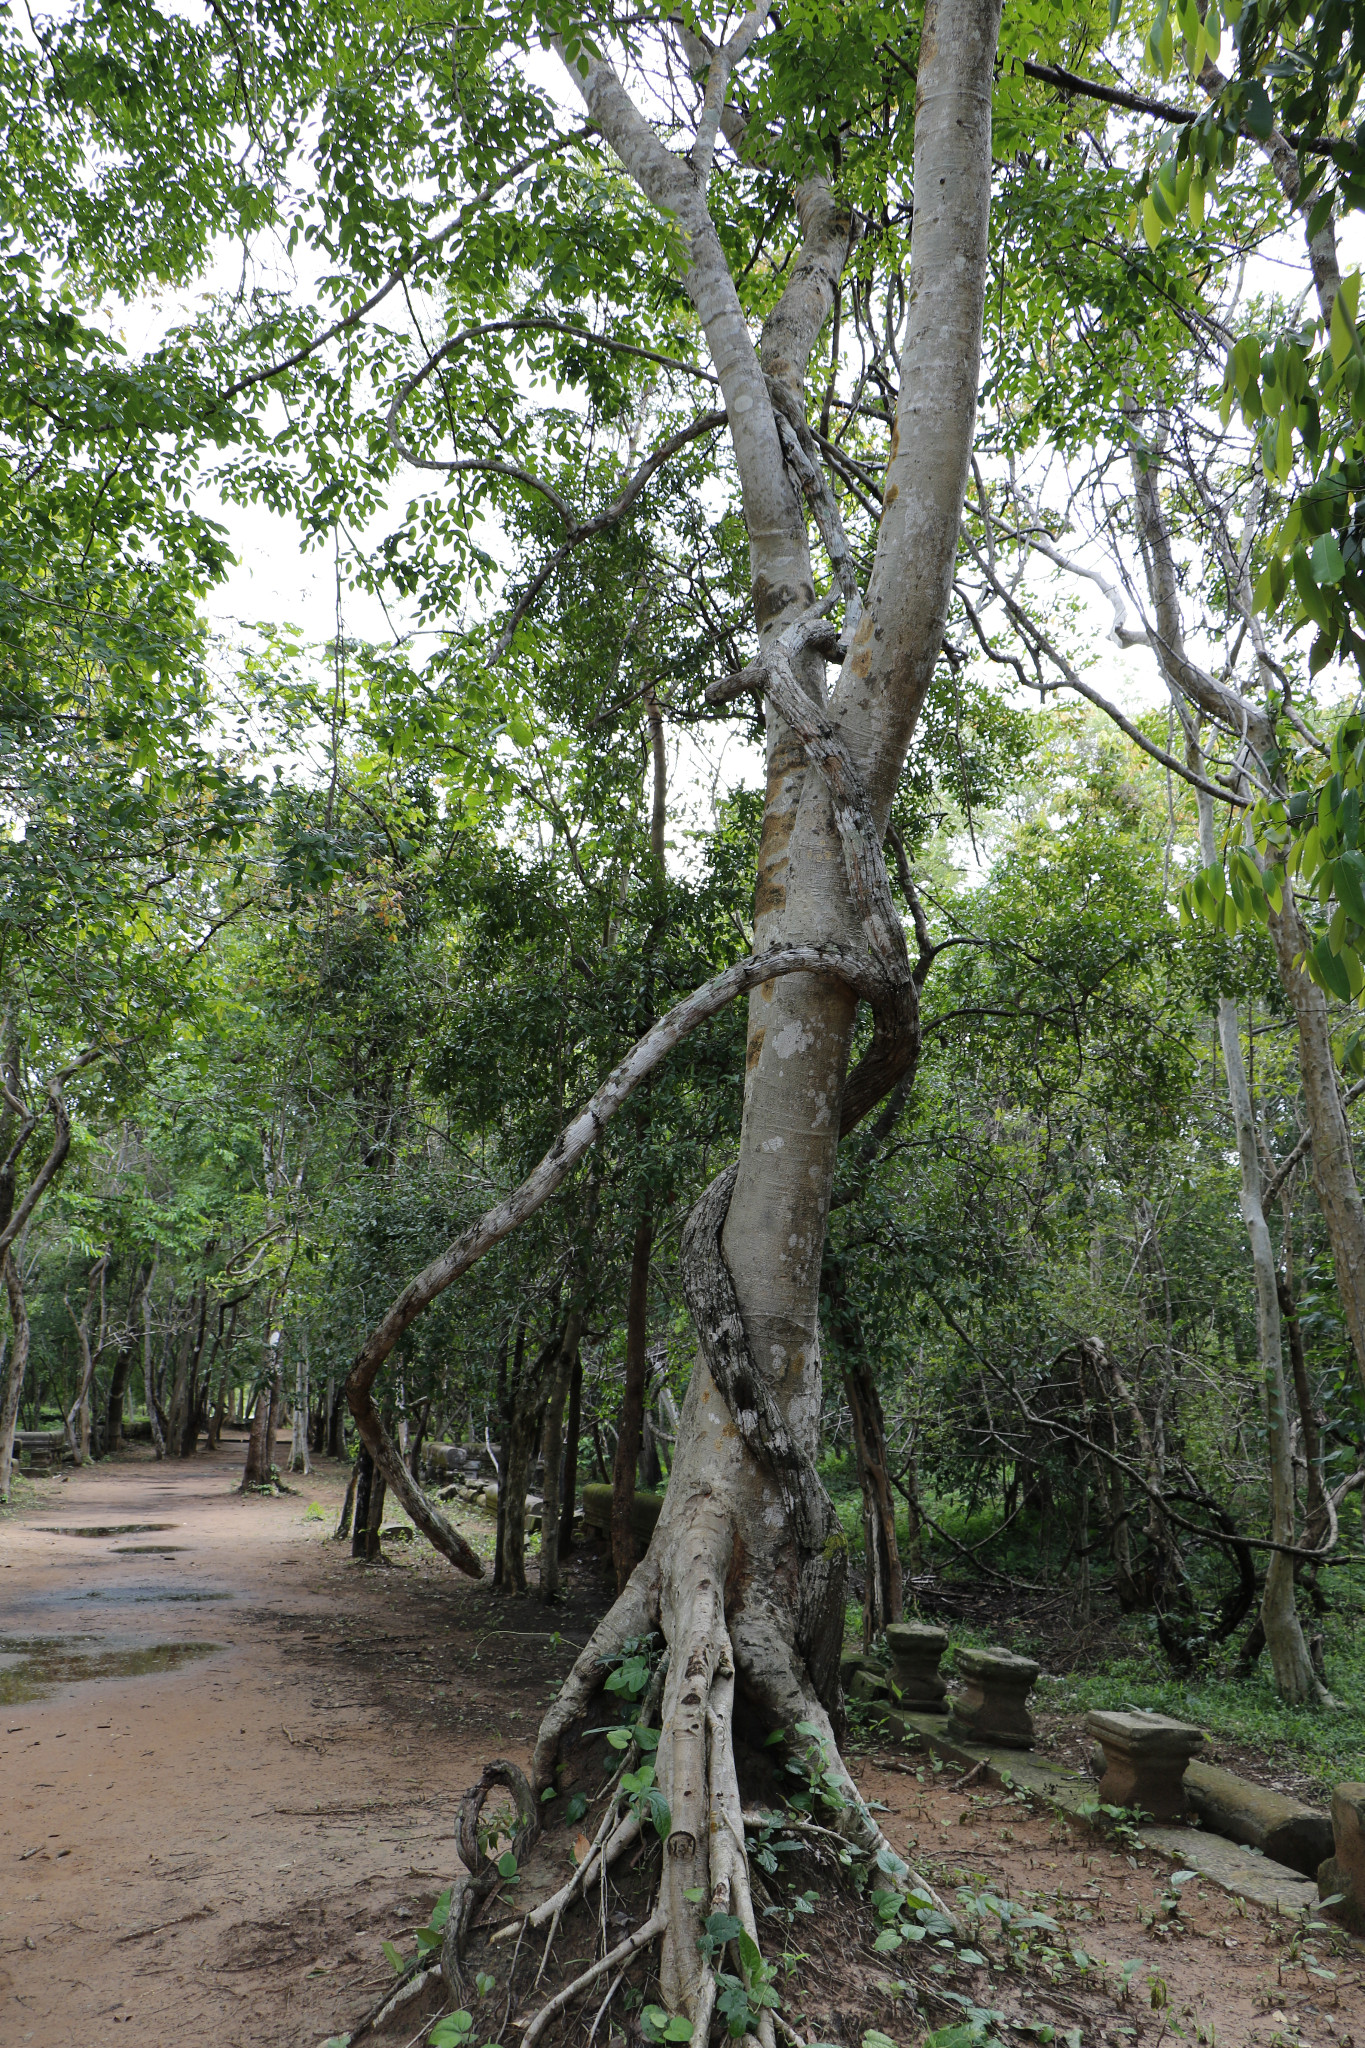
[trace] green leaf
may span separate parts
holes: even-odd
[[[1263,84],[1258,80],[1253,80],[1246,96],[1244,119],[1249,132],[1259,141],[1266,141],[1273,131],[1274,119],[1272,106]]]
[[[1352,993],[1351,980],[1344,961],[1339,954],[1333,952],[1327,935],[1323,934],[1314,945],[1307,957],[1312,978],[1342,1002],[1350,1002]]]
[[[402,1973],[407,1967],[406,1960],[394,1944],[388,1940],[381,1942],[382,1952],[396,1973]]]
[[[509,1850],[501,1855],[497,1861],[497,1869],[500,1876],[505,1880],[515,1877],[518,1871],[518,1862],[515,1854]]]
[[[1365,928],[1365,855],[1350,849],[1333,863],[1330,870],[1332,890],[1349,917],[1358,925]]]
[[[1320,535],[1314,544],[1311,552],[1310,563],[1314,579],[1319,586],[1334,584],[1342,579],[1345,573],[1345,565],[1335,533],[1328,532]]]
[[[462,2009],[437,2021],[428,2037],[429,2048],[465,2048],[474,2027],[473,2015]]]

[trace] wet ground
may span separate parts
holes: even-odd
[[[230,1442],[215,1456],[157,1466],[147,1452],[37,1483],[0,1527],[0,2036],[4,2048],[103,2048],[136,2037],[149,2048],[312,2048],[352,2024],[390,1977],[381,1942],[412,1948],[411,1933],[455,1871],[453,1808],[491,1755],[526,1762],[536,1722],[606,1598],[601,1566],[575,1556],[560,1606],[509,1600],[454,1574],[421,1543],[395,1544],[389,1565],[357,1565],[331,1540],[345,1469],[325,1466],[281,1499],[237,1496],[244,1445]],[[1240,2048],[1365,2044],[1365,1947],[1302,1931],[1190,1882],[1173,1918],[1166,1867],[1088,1837],[1000,1792],[962,1786],[918,1759],[876,1751],[854,1762],[867,1794],[885,1802],[888,1833],[944,1889],[981,1888],[1046,1909],[1094,1974],[1058,1981],[1084,2047],[1199,2040]],[[889,1964],[819,1917],[784,1995],[806,2038],[859,2048],[871,2020],[900,2048],[916,2048],[925,2029],[888,1995]],[[988,2005],[1006,1987],[987,1939],[971,1995]],[[460,1526],[487,1554],[492,1523],[472,1514]],[[383,2047],[413,2038],[418,2014]]]

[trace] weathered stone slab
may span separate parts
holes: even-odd
[[[1266,1856],[1310,1878],[1315,1877],[1320,1864],[1334,1852],[1331,1814],[1197,1759],[1188,1765],[1184,1781],[1187,1802],[1206,1828],[1233,1841],[1262,1850]]]
[[[1157,1714],[1093,1711],[1086,1716],[1085,1730],[1101,1744],[1107,1768],[1097,1790],[1100,1803],[1141,1810],[1160,1823],[1182,1819],[1187,1809],[1184,1779],[1189,1760],[1205,1739],[1201,1729]]]
[[[1365,1783],[1343,1783],[1335,1788],[1332,1805],[1332,1820],[1335,1840],[1333,1855],[1323,1861],[1317,1875],[1317,1896],[1323,1899],[1337,1898],[1339,1902],[1326,1910],[1357,1932],[1365,1934]]]
[[[885,1634],[891,1661],[891,1680],[900,1696],[900,1703],[906,1711],[940,1713],[947,1711],[945,1700],[947,1685],[939,1670],[939,1662],[948,1642],[947,1631],[927,1624],[902,1622],[888,1624]]]
[[[1001,1648],[971,1649],[959,1647],[954,1654],[955,1668],[964,1681],[964,1690],[952,1697],[949,1707],[948,1735],[971,1744],[1025,1749],[1033,1747],[1036,1732],[1025,1702],[1040,1669],[1037,1663]]]
[[[610,1538],[612,1486],[594,1483],[581,1488],[581,1497],[586,1528],[590,1532],[606,1538]],[[632,1527],[637,1539],[646,1542],[651,1538],[663,1504],[663,1495],[636,1490],[632,1513]]]
[[[1248,1847],[1202,1830],[1170,1826],[1141,1829],[1140,1838],[1146,1846],[1190,1869],[1230,1892],[1284,1914],[1296,1914],[1317,1903],[1317,1887],[1298,1873]]]

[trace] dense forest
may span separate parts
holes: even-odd
[[[678,1847],[688,1798],[724,1809],[712,1744],[689,1791],[687,1671],[742,1691],[773,1727],[803,1713],[841,1776],[839,1655],[953,1586],[1127,1662],[1132,1682],[1236,1688],[1321,1753],[1359,1748],[1365,1464],[1365,845],[1365,356],[1358,315],[1365,15],[1342,0],[1046,8],[1024,0],[757,4],[741,15],[414,0],[84,4],[4,17],[0,591],[0,1247],[9,1307],[0,1383],[0,1496],[44,1430],[81,1466],[137,1441],[173,1462],[248,1427],[247,1494],[315,1459],[351,1460],[357,1547],[399,1506],[453,1568],[555,1602],[584,1487],[610,1489],[612,1608],[541,1731],[537,1784],[610,1658],[654,1630],[670,1651],[659,1768]],[[656,1917],[664,2004],[704,2041],[716,1982],[697,1959],[705,1846],[669,1857]],[[335,605],[239,622],[244,567],[287,542]],[[483,1447],[498,1490],[494,1557],[456,1529],[444,1446]],[[875,1854],[880,1830],[845,1774],[841,1830]],[[635,1493],[666,1497],[652,1543]]]

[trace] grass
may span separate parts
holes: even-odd
[[[1159,1644],[1152,1615],[1116,1616],[1100,1573],[1094,1588],[1099,1614],[1113,1617],[1086,1631],[1080,1668],[1064,1676],[1041,1677],[1032,1699],[1039,1710],[1079,1721],[1091,1708],[1145,1708],[1199,1724],[1216,1740],[1283,1761],[1314,1780],[1323,1796],[1337,1783],[1365,1781],[1365,1567],[1345,1564],[1322,1575],[1331,1608],[1319,1618],[1302,1609],[1306,1632],[1323,1632],[1326,1681],[1341,1706],[1334,1709],[1293,1707],[1278,1699],[1266,1654],[1250,1679],[1235,1670],[1241,1634],[1186,1677],[1174,1674]],[[965,1562],[930,1535],[927,1551],[945,1587],[970,1604],[973,1593],[989,1592],[996,1616],[949,1621],[950,1646],[982,1646],[1005,1639],[1012,1648],[1038,1656],[1042,1665],[1069,1662],[1080,1632],[1021,1595],[1015,1617],[1003,1623],[999,1616],[1000,1586],[975,1579]],[[1039,1556],[1037,1522],[1022,1516],[1004,1539],[985,1553],[996,1569],[1047,1582],[1050,1563]],[[988,1504],[969,1513],[960,1498],[926,1496],[927,1511],[961,1543],[976,1544],[999,1522],[999,1505]],[[832,1459],[823,1470],[856,1568],[863,1556],[860,1499],[854,1474]],[[1342,1550],[1355,1553],[1365,1548],[1365,1535],[1356,1516],[1343,1515]],[[862,1607],[853,1603],[846,1613],[846,1641],[851,1648],[861,1644]]]

